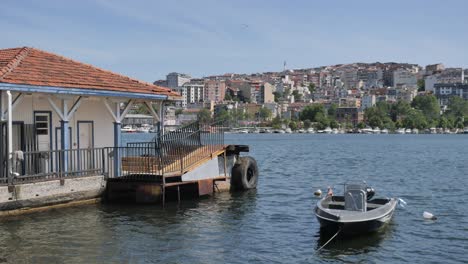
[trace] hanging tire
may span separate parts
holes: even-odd
[[[240,157],[238,162],[236,163],[232,169],[231,182],[231,186],[233,190],[245,190],[252,189],[256,188],[258,180],[258,167],[255,159],[249,156]]]

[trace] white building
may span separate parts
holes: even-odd
[[[173,72],[174,73],[170,73],[166,76],[167,86],[170,88],[175,88],[180,87],[191,80],[191,76],[184,74]]]
[[[30,175],[51,179],[55,177],[78,176],[95,176],[105,174],[105,158],[102,153],[106,147],[116,148],[120,146],[121,123],[134,104],[145,104],[155,121],[161,121],[164,107],[163,102],[180,96],[167,88],[160,87],[106,71],[53,54],[32,48],[0,49],[0,62],[1,130],[2,142],[11,142],[11,147],[7,144],[0,144],[0,153],[9,153],[8,157],[13,158],[11,171],[18,175]],[[0,160],[0,181],[6,177],[5,160]],[[10,137],[6,138],[4,131],[11,130]],[[6,159],[5,155],[0,155],[0,159]]]
[[[187,95],[186,102],[189,104],[198,103],[202,101],[203,101],[204,95],[204,81],[202,80],[193,80],[189,82],[184,84],[183,87],[185,87]]]
[[[417,71],[415,72],[411,70],[403,69],[398,69],[393,72],[393,83],[395,87],[398,86],[404,86],[402,85],[411,86],[417,86],[417,74],[416,76]]]
[[[435,92],[435,85],[438,84],[446,84],[461,83],[465,82],[465,72],[466,71],[461,68],[448,68],[446,69],[441,71],[433,75],[426,76],[424,80],[425,80],[425,90]]]

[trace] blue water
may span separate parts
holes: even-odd
[[[90,205],[31,214],[0,220],[0,261],[16,263],[26,262],[113,263],[308,263],[331,262],[396,263],[466,263],[468,259],[468,211],[467,171],[468,136],[462,135],[322,135],[300,134],[228,134],[225,143],[250,145],[251,155],[257,159],[261,171],[257,190],[241,193],[223,193],[207,198],[170,204],[164,208],[158,205]],[[381,232],[360,238],[333,241],[318,253],[317,248],[324,242],[319,235],[319,226],[312,211],[317,200],[312,193],[317,189],[326,190],[327,186],[335,184],[335,192],[342,190],[338,184],[349,180],[363,180],[376,189],[378,195],[401,197],[407,202],[406,208],[398,208],[390,224]],[[125,136],[124,141],[143,140],[152,135],[134,134]],[[422,214],[426,210],[439,217],[436,221],[423,220]]]

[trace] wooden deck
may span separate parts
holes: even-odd
[[[215,157],[225,152],[226,148],[226,145],[212,145],[210,146],[201,146],[183,155],[182,159],[180,158],[181,154],[176,154],[166,155],[163,162],[157,157],[122,157],[122,170],[126,175],[137,174],[145,174],[166,177],[178,177],[200,166]],[[169,163],[167,164],[160,164],[162,163]]]

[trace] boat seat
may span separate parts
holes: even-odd
[[[366,195],[365,191],[361,189],[357,189],[347,188],[345,195],[345,210],[356,211],[360,211],[365,212],[367,208],[366,199]]]

